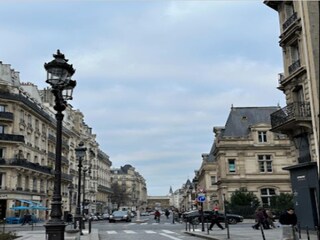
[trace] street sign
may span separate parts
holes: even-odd
[[[197,199],[199,202],[205,202],[206,198],[207,197],[200,195],[202,196],[198,196]]]

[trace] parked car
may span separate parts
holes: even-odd
[[[109,220],[110,214],[108,213],[104,213],[102,216],[104,220]]]
[[[109,222],[111,222],[122,221],[131,222],[131,215],[129,211],[114,211],[109,217]]]
[[[201,213],[198,211],[192,211],[188,212],[184,212],[182,216],[184,221],[188,221],[194,224],[199,224],[201,221]],[[231,214],[227,213],[226,216],[229,224],[235,224],[239,222],[243,222],[243,216],[235,214]],[[209,222],[211,221],[211,217],[213,213],[213,211],[204,211],[203,216],[204,214],[204,222]],[[223,213],[219,212],[218,213],[218,221],[221,222],[225,222],[225,216]]]

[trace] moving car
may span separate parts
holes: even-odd
[[[109,217],[109,222],[123,221],[127,222],[131,222],[131,215],[129,211],[114,211]]]
[[[182,216],[184,221],[188,221],[196,225],[197,223],[198,225],[201,221],[201,214],[200,212],[196,210],[196,211],[185,212]],[[239,222],[243,222],[243,217],[240,215],[235,214],[231,214],[227,213],[226,216],[229,224],[235,224]],[[203,216],[204,214],[204,222],[210,222],[211,220],[211,216],[213,213],[213,211],[204,211]],[[225,217],[223,213],[219,212],[218,213],[218,220],[219,222],[223,222],[225,221]]]

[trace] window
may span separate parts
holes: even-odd
[[[267,207],[270,206],[271,202],[271,198],[276,195],[275,189],[271,188],[263,188],[265,189],[261,189],[261,200],[263,207]]]
[[[5,126],[4,125],[0,125],[0,134],[4,134],[5,132]]]
[[[235,165],[235,159],[229,159],[228,161],[229,173],[235,173],[236,172]]]
[[[294,63],[300,59],[299,54],[299,49],[298,42],[296,42],[291,45],[290,46],[291,59],[291,63]]]
[[[272,162],[271,155],[258,155],[258,157],[259,169],[261,173],[265,173],[269,172],[268,173],[272,172]]]
[[[264,143],[267,142],[267,132],[265,131],[258,131],[258,140],[260,143]]]
[[[215,185],[216,183],[216,176],[211,176],[211,185]]]
[[[294,13],[294,7],[292,2],[286,2],[285,5],[285,11],[286,19],[290,18]]]
[[[3,181],[5,176],[5,174],[4,173],[0,173],[0,189],[4,189],[5,186]]]
[[[35,191],[37,191],[37,182],[36,178],[33,178],[33,186],[32,190]]]
[[[21,110],[20,113],[20,122],[24,122],[25,115],[23,110]]]
[[[5,105],[0,105],[0,112],[5,112]]]
[[[4,148],[0,148],[0,158],[4,158],[5,153],[4,155],[5,152],[5,149]]]

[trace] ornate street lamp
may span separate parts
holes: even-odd
[[[74,189],[73,183],[72,185],[71,183],[68,187],[69,193],[69,213],[72,214],[72,198],[73,200],[72,196]]]
[[[78,146],[75,150],[76,158],[77,158],[79,162],[78,167],[78,188],[77,201],[77,205],[75,219],[75,226],[77,225],[79,226],[80,234],[83,235],[82,230],[82,225],[81,206],[81,184],[82,160],[84,159],[87,148],[85,147],[83,142],[80,142]],[[79,224],[76,224],[77,223]]]
[[[50,62],[44,64],[44,68],[46,69],[47,73],[47,78],[46,82],[51,85],[52,90],[51,91],[55,97],[55,102],[54,109],[57,111],[55,115],[57,121],[56,134],[56,153],[55,166],[54,175],[55,173],[54,182],[54,190],[51,205],[51,209],[50,220],[45,224],[46,231],[47,236],[48,234],[48,240],[64,240],[64,236],[65,224],[62,218],[61,175],[61,163],[62,129],[62,121],[64,116],[62,113],[66,108],[67,104],[67,100],[72,100],[72,90],[76,85],[76,81],[71,80],[72,75],[74,74],[75,70],[72,65],[68,64],[68,61],[62,53],[58,49],[56,54],[53,55],[54,59]]]
[[[82,210],[83,220],[85,217],[85,207],[86,203],[85,194],[85,188],[86,172],[88,171],[90,177],[91,173],[91,164],[90,166],[83,169],[83,202],[82,200],[83,212]],[[85,229],[85,225],[83,223],[83,229]]]

